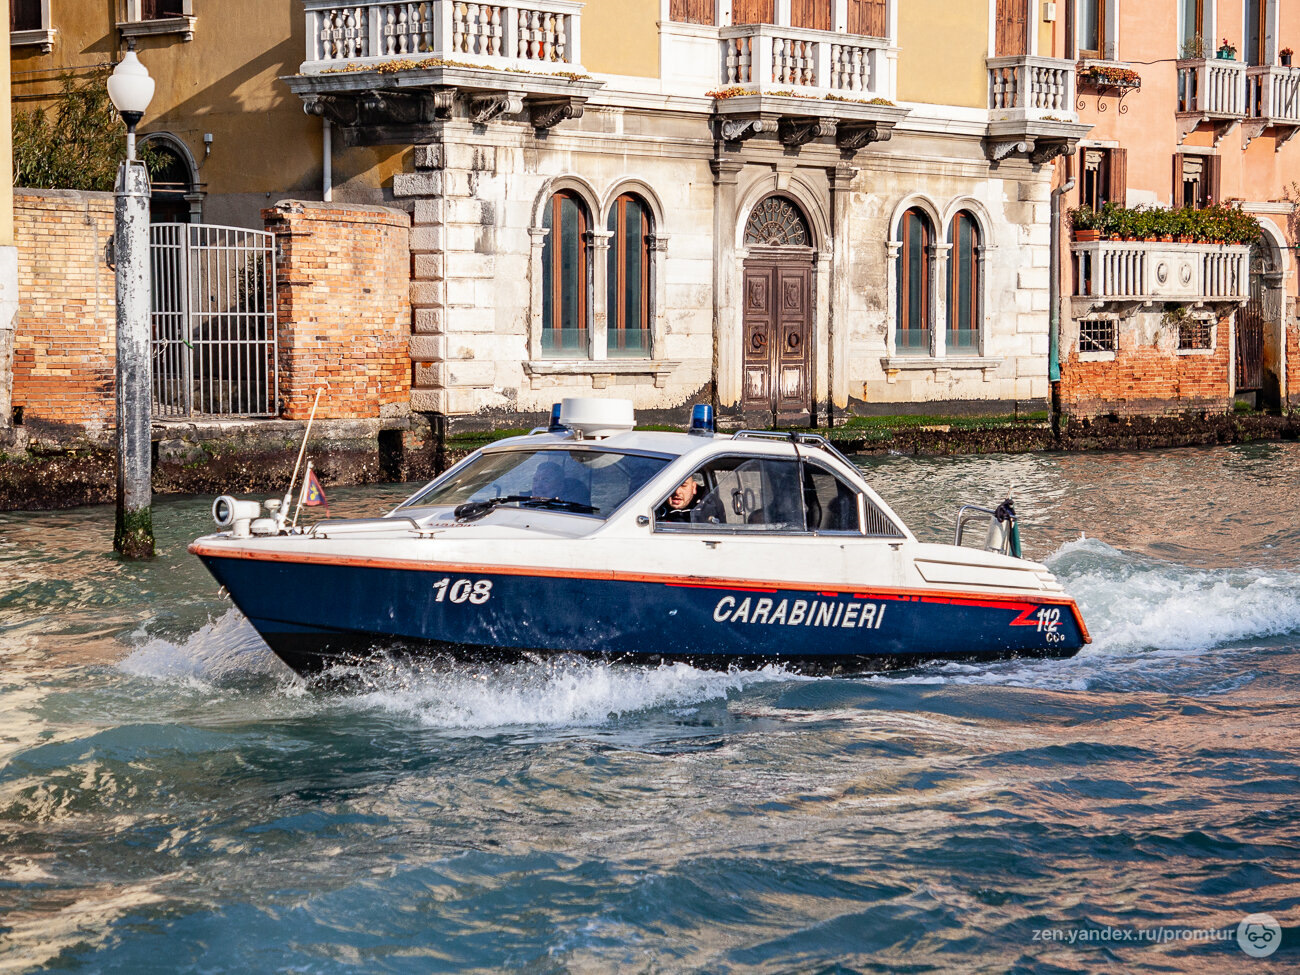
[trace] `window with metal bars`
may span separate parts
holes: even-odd
[[[1114,352],[1116,348],[1115,321],[1108,319],[1085,319],[1080,322],[1079,331],[1079,352]]]
[[[1190,318],[1178,323],[1178,350],[1208,350],[1212,348],[1213,340],[1213,329],[1211,321],[1201,318]]]

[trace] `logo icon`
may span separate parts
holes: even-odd
[[[1281,928],[1277,920],[1269,914],[1259,913],[1246,916],[1238,925],[1237,940],[1240,947],[1248,956],[1259,958],[1267,957],[1277,950],[1281,940]]]

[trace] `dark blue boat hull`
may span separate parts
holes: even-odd
[[[805,672],[882,670],[937,660],[986,660],[1013,657],[1068,657],[1089,640],[1072,600],[1030,599],[951,592],[888,590],[829,590],[785,584],[741,584],[724,580],[507,568],[479,571],[467,566],[338,563],[221,555],[196,543],[194,550],[274,652],[298,672],[312,672],[345,659],[378,653],[437,654],[476,659],[571,653],[643,662],[684,661],[710,669],[780,663]]]

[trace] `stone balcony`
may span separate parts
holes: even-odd
[[[574,0],[532,0],[528,2],[468,3],[458,0],[435,0],[341,4],[335,0],[304,0],[306,23],[306,56],[297,75],[284,79],[310,113],[324,117],[340,128],[343,143],[351,145],[398,144],[426,141],[438,124],[457,117],[482,125],[498,118],[524,118],[539,132],[581,115],[588,95],[603,85],[586,77],[581,62],[581,3]]]
[[[988,74],[990,127],[987,152],[995,162],[1017,152],[1027,155],[1031,162],[1038,164],[1072,151],[1079,138],[1089,130],[1089,125],[1079,124],[1076,106],[1075,63],[1069,60],[1032,56],[1007,56],[986,59]]]
[[[860,100],[878,98],[892,100],[894,96],[894,51],[886,39],[867,36],[762,24],[753,24],[719,28],[721,85],[745,87],[760,95],[783,92],[820,97],[831,95]]]
[[[1228,306],[1242,304],[1249,299],[1249,246],[1145,241],[1098,241],[1072,243],[1075,315],[1083,315],[1107,306],[1142,305],[1164,302],[1195,305]]]
[[[1180,143],[1199,126],[1207,123],[1213,126],[1215,145],[1249,114],[1246,95],[1247,66],[1244,62],[1228,59],[1211,58],[1181,59],[1176,62],[1178,81],[1178,105],[1177,114]]]
[[[1247,72],[1247,107],[1249,118],[1242,123],[1246,145],[1267,130],[1273,130],[1276,136],[1275,150],[1279,149],[1300,130],[1300,67],[1291,67],[1263,65],[1248,67]]]

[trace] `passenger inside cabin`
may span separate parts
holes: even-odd
[[[565,478],[563,470],[560,464],[548,461],[540,465],[534,475],[531,494],[533,498],[558,499],[562,497],[565,485]]]

